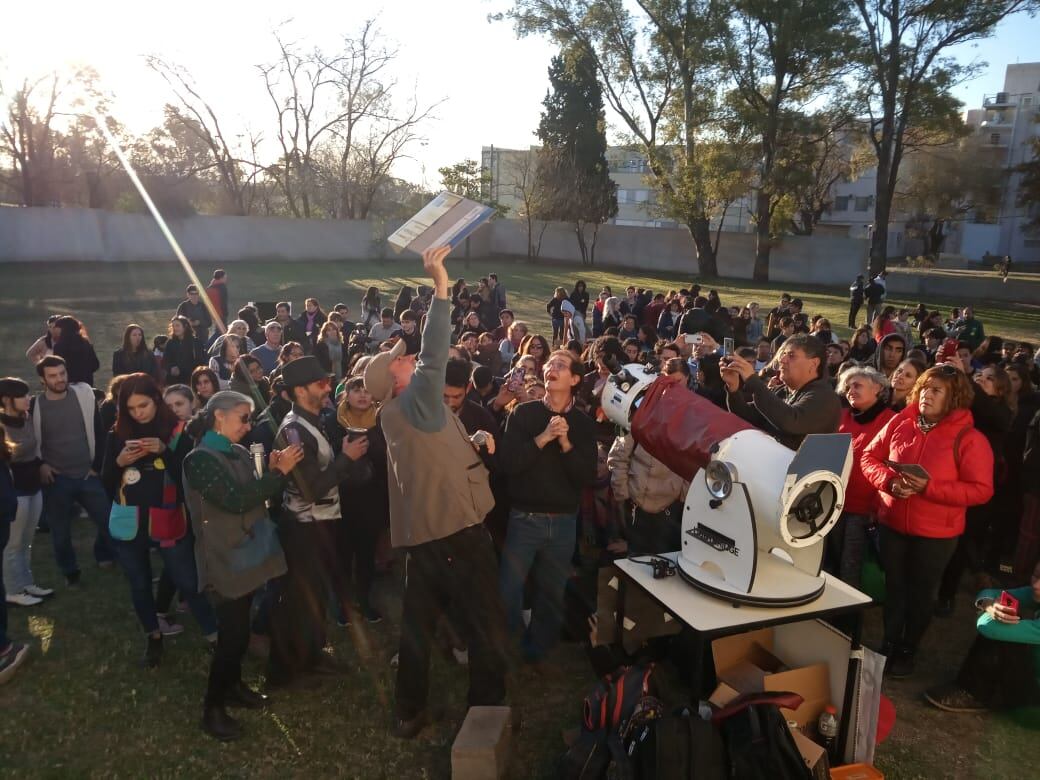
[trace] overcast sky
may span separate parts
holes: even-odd
[[[255,65],[273,60],[277,51],[270,30],[291,17],[285,37],[330,48],[368,17],[377,14],[379,26],[401,51],[396,67],[402,98],[416,86],[421,101],[446,100],[424,132],[428,143],[411,151],[417,159],[401,162],[396,174],[435,187],[440,181],[435,169],[467,157],[479,159],[481,144],[520,148],[532,142],[547,84],[546,69],[554,50],[547,41],[533,38],[518,40],[508,22],[487,22],[487,14],[507,9],[510,0],[449,0],[439,3],[422,0],[295,4],[265,0],[180,0],[165,7],[161,4],[107,0],[92,3],[52,0],[46,3],[5,3],[0,34],[0,73],[17,78],[79,63],[90,63],[100,72],[104,87],[115,95],[114,114],[133,132],[143,132],[160,123],[162,104],[167,100],[163,82],[143,65],[143,55],[155,53],[189,68],[203,93],[219,111],[223,122],[238,129],[271,127],[272,110]],[[977,80],[959,87],[956,94],[969,108],[981,103],[982,94],[1000,90],[1006,64],[1040,60],[1040,20],[1018,16],[1002,25],[993,39],[955,52],[961,60],[986,60],[989,66]]]

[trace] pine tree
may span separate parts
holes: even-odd
[[[536,186],[543,195],[538,218],[573,223],[584,264],[593,264],[598,226],[617,213],[617,185],[610,179],[606,153],[605,120],[602,92],[596,77],[594,60],[575,49],[570,49],[553,58],[549,71],[551,87],[543,103],[544,108],[537,133],[542,145],[538,155]]]

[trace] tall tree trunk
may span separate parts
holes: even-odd
[[[583,266],[588,264],[588,251],[583,230],[583,226],[581,222],[575,222],[575,232],[581,255],[582,262]]]
[[[756,195],[757,222],[756,227],[756,248],[753,272],[753,280],[763,282],[768,281],[771,245],[770,228],[771,219],[770,200],[770,194],[760,189]]]
[[[878,180],[875,199],[875,215],[869,253],[869,278],[873,278],[885,269],[887,261],[887,250],[888,228],[891,211],[891,200],[882,177],[882,167],[887,179],[888,169],[888,164],[878,168]]]
[[[714,278],[718,276],[717,258],[711,238],[710,223],[706,217],[692,217],[686,222],[695,246],[698,269],[698,275],[703,278]]]

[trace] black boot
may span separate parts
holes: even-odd
[[[890,679],[904,679],[913,675],[915,668],[915,650],[904,646],[897,649],[894,655],[890,656],[886,665],[885,672]]]
[[[227,692],[225,699],[227,707],[237,707],[247,709],[263,709],[269,702],[269,697],[251,689],[243,683],[239,682]]]
[[[144,656],[140,663],[142,667],[148,669],[157,668],[160,664],[163,653],[163,642],[161,634],[157,636],[149,635],[146,640],[146,647]]]
[[[201,722],[201,727],[203,731],[218,740],[225,742],[237,740],[241,735],[241,730],[237,721],[230,717],[223,706],[206,704]]]

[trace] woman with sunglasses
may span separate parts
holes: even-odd
[[[155,380],[146,374],[139,373],[128,376],[120,387],[115,425],[106,440],[101,478],[113,503],[109,519],[109,530],[116,556],[127,577],[134,610],[147,636],[146,649],[142,664],[146,668],[158,667],[163,653],[162,633],[152,589],[151,549],[154,542],[173,583],[184,598],[208,640],[215,641],[217,628],[212,608],[199,593],[192,537],[183,508],[182,462],[193,446],[191,438],[184,434],[184,426],[169,409]]]
[[[993,452],[985,437],[975,428],[970,410],[974,392],[965,372],[947,364],[928,369],[919,377],[909,397],[906,409],[886,424],[861,455],[860,464],[867,481],[880,492],[878,514],[880,526],[880,555],[886,575],[886,598],[884,608],[884,654],[888,656],[887,672],[895,679],[912,675],[915,655],[932,616],[942,575],[956,548],[958,537],[964,532],[966,508],[986,503],[993,494]]]
[[[285,485],[285,477],[302,458],[302,448],[297,444],[269,454],[268,470],[259,475],[249,451],[238,443],[249,432],[253,403],[249,397],[233,391],[217,392],[202,411],[189,425],[189,433],[201,441],[184,462],[186,500],[197,535],[195,550],[201,587],[210,594],[216,610],[218,633],[216,647],[211,664],[201,726],[205,732],[222,741],[235,740],[241,735],[239,724],[226,713],[227,705],[259,710],[266,704],[266,697],[251,690],[241,680],[241,661],[248,647],[250,631],[250,608],[254,591],[286,572],[285,559],[267,508],[267,501],[280,493]]]

